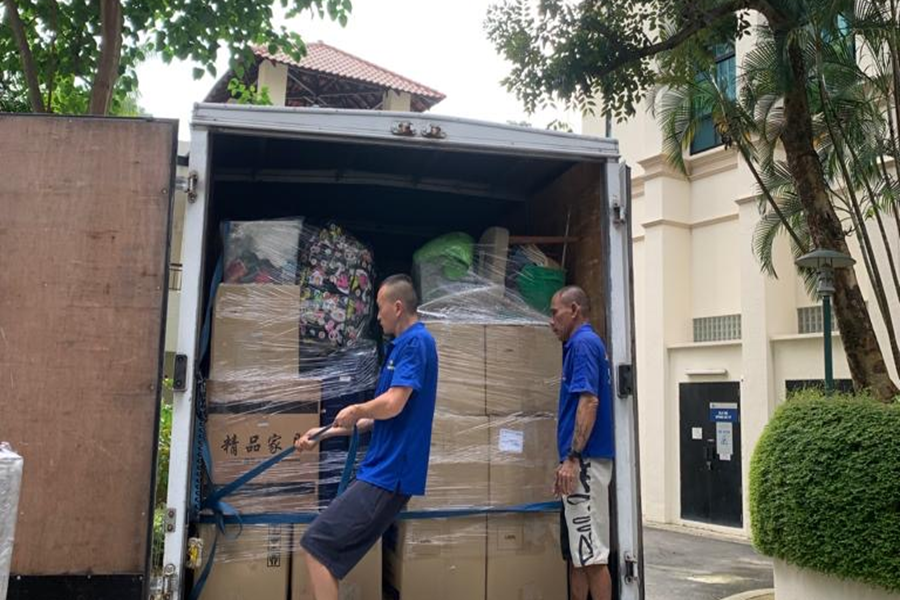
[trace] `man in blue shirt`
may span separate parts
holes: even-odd
[[[418,299],[411,279],[404,275],[394,275],[384,281],[377,294],[378,320],[385,334],[394,338],[388,345],[374,400],[344,408],[335,418],[334,426],[320,438],[352,434],[355,425],[360,431],[373,430],[368,450],[358,470],[356,480],[314,520],[301,540],[316,600],[338,600],[338,584],[381,537],[412,495],[424,495],[430,451],[438,372],[438,359],[434,339],[417,317]],[[313,428],[294,444],[300,450],[312,449],[320,441],[315,436],[322,428]]]
[[[558,448],[560,464],[557,470],[554,491],[562,499],[561,538],[563,556],[570,565],[570,600],[586,600],[589,591],[593,600],[611,600],[611,580],[607,565],[610,551],[609,492],[614,454],[613,421],[609,365],[604,345],[589,323],[590,303],[587,294],[578,286],[568,286],[557,292],[551,301],[551,328],[564,345],[558,419]]]

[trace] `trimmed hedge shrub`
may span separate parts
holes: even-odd
[[[758,551],[802,567],[879,586],[900,593],[900,404],[885,405],[862,395],[822,397],[821,392],[807,391],[794,396],[778,409],[762,435],[752,458],[750,472],[750,506],[753,541]]]

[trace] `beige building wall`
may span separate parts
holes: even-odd
[[[787,380],[820,380],[824,377],[822,333],[799,334],[797,309],[822,305],[809,296],[796,270],[786,236],[779,237],[774,251],[778,279],[763,274],[752,249],[753,232],[760,218],[753,176],[736,151],[718,147],[688,158],[688,176],[672,170],[663,158],[661,132],[645,105],[633,119],[613,125],[612,137],[617,138],[624,158],[632,167],[632,199],[634,275],[641,461],[642,501],[646,520],[716,529],[718,526],[683,520],[681,514],[679,385],[683,383],[738,381],[740,390],[743,527],[727,530],[749,535],[748,484],[750,459],[758,438],[777,405],[784,400]],[[693,319],[740,314],[741,339],[707,342],[694,342]],[[859,263],[857,270],[880,340],[887,341],[886,329],[880,318],[856,243],[851,250]],[[835,379],[848,379],[849,372],[838,332],[833,334]],[[582,131],[588,135],[605,135],[603,117],[585,117]],[[900,241],[895,223],[886,223],[890,242],[897,257]],[[753,45],[749,38],[737,44],[738,82],[742,58]],[[872,222],[875,245],[884,257],[881,235]],[[892,311],[900,321],[900,303],[891,290]],[[886,260],[881,261],[886,286],[893,288]]]
[[[259,66],[257,84],[257,90],[261,92],[264,88],[268,88],[269,97],[273,106],[285,106],[286,102],[286,98],[288,77],[288,66],[281,63],[277,63],[267,60],[263,60]]]

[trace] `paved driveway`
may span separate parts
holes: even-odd
[[[644,547],[646,600],[718,600],[740,592],[773,587],[772,563],[768,558],[758,555],[749,544],[661,529],[644,526]]]

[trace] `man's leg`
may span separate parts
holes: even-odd
[[[315,600],[338,600],[338,581],[325,566],[309,553],[306,553],[306,563]]]
[[[575,493],[563,497],[563,532],[569,547],[571,600],[585,600],[589,589],[592,600],[611,600],[611,580],[607,564],[609,556],[609,514],[608,493],[612,472],[612,462],[600,459],[588,459],[581,462],[581,469]]]
[[[585,573],[585,577],[588,582],[592,600],[611,600],[612,588],[610,573],[607,565],[593,565],[582,569]]]
[[[587,600],[590,589],[588,575],[584,569],[575,568],[571,561],[568,564],[569,574],[570,600]]]

